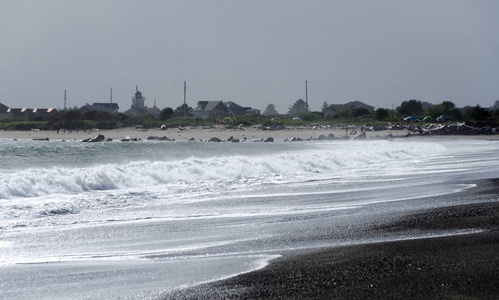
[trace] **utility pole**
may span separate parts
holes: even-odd
[[[112,87],[110,89],[110,98],[111,108],[112,106],[113,100]]]
[[[183,107],[184,113],[184,119],[186,116],[186,110],[187,109],[186,105],[187,107],[186,102],[186,81],[184,81],[184,103]]]
[[[308,81],[305,81],[305,88],[306,96],[305,94],[306,98],[305,96],[306,100],[306,112],[310,111],[309,110],[308,101]]]
[[[66,100],[67,102],[66,90],[64,90],[64,111],[66,111]]]

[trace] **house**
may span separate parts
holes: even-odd
[[[251,108],[252,107],[243,107],[235,103],[235,102],[230,101],[228,102],[224,102],[224,106],[225,104],[229,110],[229,116],[243,116],[254,115],[258,115],[260,114],[260,110]]]
[[[197,103],[197,107],[193,110],[193,113],[194,117],[203,118],[215,118],[219,116],[229,116],[230,114],[229,108],[221,101],[200,101]]]
[[[110,113],[118,113],[119,107],[120,106],[116,103],[93,103],[92,105],[88,104],[87,104],[79,109],[79,111],[86,111],[90,110],[101,111],[106,111]]]
[[[25,119],[26,120],[30,120],[32,117],[32,109],[26,108],[8,108],[7,110],[7,114],[8,114],[12,117],[20,117]]]
[[[31,118],[43,117],[47,115],[52,114],[57,112],[57,109],[51,108],[36,108],[32,110],[32,116]]]
[[[41,117],[57,112],[57,110],[52,108],[33,108],[35,109],[27,108],[10,108],[4,104],[0,103],[0,118],[7,118],[18,117],[22,118],[26,120],[32,120],[38,117]]]
[[[247,116],[251,116],[260,115],[261,113],[262,112],[258,109],[250,108],[252,109],[247,110],[246,113]]]
[[[1,103],[0,104],[0,118],[4,118],[9,116],[7,112],[8,108],[7,106]]]
[[[160,116],[161,110],[154,105],[152,108],[145,107],[145,114],[151,114],[155,116],[156,118]]]
[[[26,120],[32,120],[38,117],[41,117],[57,112],[57,110],[53,108],[33,108],[35,109],[27,108],[7,108],[6,113],[2,115],[2,107],[0,107],[0,116],[13,117],[18,117],[23,118]]]
[[[366,108],[368,111],[373,112],[375,108],[375,107],[366,104],[359,101],[352,101],[354,102],[350,102],[343,104],[331,104],[324,112],[324,117],[326,117],[333,114],[342,112],[348,110],[358,108]]]

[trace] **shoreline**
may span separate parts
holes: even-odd
[[[257,127],[233,128],[226,128],[223,126],[213,126],[211,127],[185,127],[181,130],[169,128],[165,130],[157,129],[144,129],[131,127],[106,130],[84,130],[75,131],[63,130],[59,131],[35,130],[28,131],[0,130],[0,139],[19,139],[42,140],[74,140],[79,141],[90,138],[94,138],[100,134],[106,138],[115,141],[126,139],[146,140],[150,137],[166,137],[171,140],[181,141],[194,140],[208,140],[212,138],[217,138],[223,141],[226,141],[231,138],[241,141],[262,141],[268,138],[272,138],[275,140],[289,140],[293,139],[304,140],[315,140],[322,136],[326,137],[330,134],[334,135],[335,139],[343,139],[352,140],[360,134],[360,130],[355,133],[351,132],[357,128],[349,128],[350,132],[344,129],[328,127],[292,127],[276,130],[263,130]],[[499,134],[491,135],[421,135],[405,130],[384,130],[380,131],[365,131],[365,140],[377,139],[420,138],[459,138],[490,139],[499,140]]]
[[[499,209],[497,179],[481,181],[480,188],[470,195],[493,199],[493,202],[475,203],[419,211],[386,223],[373,225],[371,230],[382,231],[433,230],[478,229],[478,232],[456,235],[356,245],[323,249],[304,254],[298,253],[284,256],[271,262],[267,267],[230,278],[164,294],[160,299],[443,299],[499,299],[499,272],[499,258],[496,254],[499,250]]]

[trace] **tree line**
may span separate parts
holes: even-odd
[[[160,111],[159,117],[151,114],[139,115],[133,115],[122,113],[112,113],[104,111],[86,110],[88,111],[72,110],[59,111],[27,121],[22,118],[7,118],[0,120],[0,129],[9,129],[28,130],[35,128],[46,130],[57,130],[61,129],[78,130],[83,130],[95,128],[104,129],[139,126],[146,128],[157,128],[163,125],[169,127],[222,124],[230,125],[232,123],[237,125],[241,124],[247,126],[261,124],[265,126],[272,125],[298,125],[312,122],[325,124],[351,122],[361,123],[384,122],[398,122],[405,116],[415,116],[422,120],[429,115],[435,119],[442,115],[449,115],[451,121],[499,125],[499,99],[494,105],[493,109],[486,109],[478,105],[461,109],[456,107],[453,102],[445,101],[437,105],[433,105],[413,99],[404,101],[395,109],[379,108],[373,111],[362,107],[347,109],[327,116],[323,113],[330,107],[325,101],[322,107],[322,111],[310,112],[304,99],[299,99],[289,107],[288,115],[295,118],[276,120],[271,117],[279,115],[274,104],[269,104],[261,116],[221,116],[214,119],[204,119],[192,117],[192,107],[183,104],[175,109],[167,107]]]
[[[326,117],[329,119],[350,119],[350,120],[371,118],[378,121],[395,121],[408,116],[418,117],[422,121],[426,116],[433,120],[441,116],[447,116],[452,120],[461,122],[465,121],[475,123],[491,122],[492,123],[499,123],[499,100],[496,101],[492,109],[486,109],[478,105],[474,107],[457,108],[453,102],[449,101],[444,101],[436,106],[419,100],[412,99],[404,101],[394,109],[378,108],[373,111],[363,107],[353,108],[332,114]],[[291,116],[305,116],[305,120],[310,113],[306,103],[303,99],[299,99],[294,104],[290,106],[287,114]],[[269,104],[263,112],[264,115],[273,116],[279,115],[274,104]],[[326,111],[330,106],[327,102],[324,102],[320,112],[314,113],[323,118]]]

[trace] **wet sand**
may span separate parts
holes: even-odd
[[[373,225],[372,230],[402,231],[409,230],[478,229],[479,232],[461,235],[359,245],[329,249],[303,255],[282,257],[263,269],[225,280],[207,284],[165,295],[163,299],[499,299],[499,180],[485,180],[480,183],[481,189],[473,195],[492,202],[454,206],[424,211],[407,216],[390,223]]]

